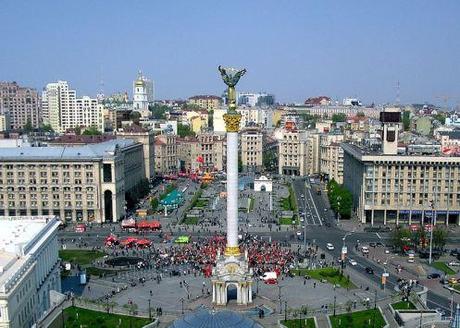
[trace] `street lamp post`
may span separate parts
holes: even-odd
[[[283,302],[285,303],[285,321],[287,321],[287,301]]]
[[[434,217],[435,213],[434,208],[434,203],[435,202],[431,201],[432,214],[431,219],[430,236],[429,254],[429,263],[431,266],[432,260],[432,245],[433,239],[434,221]]]
[[[183,316],[184,314],[184,298],[182,298],[180,299],[181,303],[181,312]]]
[[[151,311],[151,299],[148,299],[148,304],[149,316],[149,320],[153,319],[152,318]]]
[[[281,293],[281,288],[283,287],[278,285],[278,289],[279,293],[278,292],[279,306],[279,314],[282,314],[282,308]]]
[[[340,202],[342,199],[341,195],[340,197],[339,195],[337,198],[337,223],[341,222],[340,221]]]

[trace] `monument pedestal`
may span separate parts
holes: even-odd
[[[252,286],[253,282],[252,275],[252,270],[248,269],[247,255],[231,256],[226,255],[221,257],[219,253],[216,263],[216,266],[213,270],[213,274],[212,285],[213,289],[212,294],[213,300],[213,304],[224,306],[228,304],[228,289],[235,286],[237,293],[237,305],[247,305],[252,303]]]

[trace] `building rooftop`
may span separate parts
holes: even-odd
[[[439,134],[442,136],[449,136],[450,139],[460,140],[460,132],[459,130],[455,130],[453,131],[439,131]]]
[[[75,135],[69,134],[71,135],[63,135],[49,142],[51,144],[90,144],[99,143],[115,139],[115,136],[107,134],[101,135]]]
[[[0,161],[15,160],[86,160],[90,160],[94,159],[114,156],[117,149],[127,148],[135,144],[135,141],[128,139],[115,139],[104,142],[81,146],[34,147],[12,148],[0,148]]]
[[[0,224],[2,228],[0,231],[0,292],[5,292],[9,289],[9,285],[13,282],[15,278],[23,273],[21,268],[27,265],[32,255],[35,251],[41,245],[41,241],[49,237],[58,227],[60,221],[51,216],[34,217],[0,217]]]

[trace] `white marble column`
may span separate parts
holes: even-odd
[[[238,132],[227,132],[227,247],[238,247]]]
[[[252,283],[249,284],[248,292],[249,294],[248,293],[249,299],[249,303],[252,303]]]
[[[212,289],[212,303],[216,303],[216,294],[215,285],[213,282]]]

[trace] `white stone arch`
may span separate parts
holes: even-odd
[[[226,303],[228,303],[230,299],[229,298],[229,291],[234,288],[236,292],[236,297],[234,300],[238,302],[238,301],[240,297],[239,292],[240,294],[239,288],[239,284],[236,282],[228,282],[227,281],[225,290],[226,296]]]

